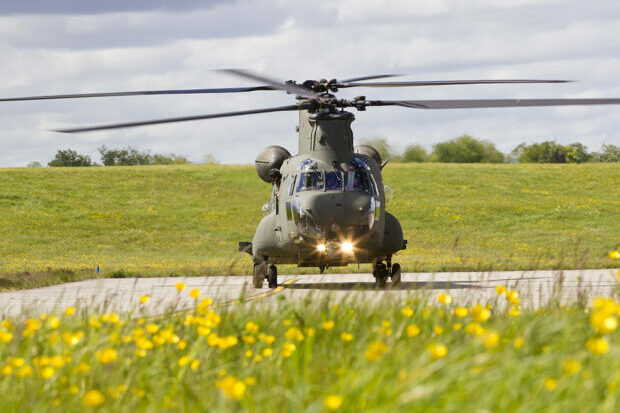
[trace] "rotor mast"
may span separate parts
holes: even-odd
[[[311,113],[307,110],[299,110],[299,141],[298,154],[308,154],[325,162],[340,161],[349,162],[353,154],[353,133],[351,127],[351,123],[356,119],[351,112],[341,111],[321,110]]]

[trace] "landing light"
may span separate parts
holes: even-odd
[[[318,252],[325,252],[326,248],[326,245],[323,243],[319,243],[321,244],[318,244],[316,248]]]
[[[343,243],[342,241],[341,248],[342,252],[343,252],[348,254],[353,252],[353,245],[352,243],[348,241],[344,241]]]

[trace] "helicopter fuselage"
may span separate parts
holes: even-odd
[[[384,260],[390,260],[392,255],[405,247],[401,226],[394,216],[386,211],[385,193],[381,175],[381,165],[369,155],[354,152],[352,132],[350,126],[355,117],[350,113],[342,111],[309,113],[300,110],[299,139],[299,154],[284,160],[279,170],[273,174],[271,197],[268,204],[264,206],[265,215],[259,224],[251,245],[251,251],[255,262],[274,264],[296,264],[300,266],[316,266],[321,268],[346,265],[352,263],[374,263]]]

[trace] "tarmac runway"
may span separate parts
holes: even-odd
[[[536,308],[557,297],[564,305],[580,299],[590,300],[594,296],[610,296],[620,285],[616,277],[617,269],[598,270],[478,272],[444,273],[405,273],[399,286],[387,285],[385,289],[377,290],[374,286],[374,278],[368,274],[280,275],[277,289],[253,289],[251,276],[230,276],[100,279],[83,281],[35,289],[0,293],[0,318],[45,312],[61,311],[70,305],[80,309],[88,308],[99,311],[132,312],[151,315],[160,314],[171,308],[178,310],[192,308],[196,302],[187,292],[195,288],[201,291],[200,298],[209,297],[219,306],[239,304],[240,301],[275,303],[278,299],[301,300],[309,295],[319,298],[329,295],[337,300],[349,297],[367,300],[392,300],[412,294],[428,294],[434,303],[434,296],[444,291],[452,295],[456,304],[464,305],[476,302],[484,303],[496,301],[495,288],[498,284],[519,291],[522,307]],[[179,282],[186,283],[186,289],[179,293],[174,285]],[[147,294],[150,298],[146,304],[140,305],[139,298]]]

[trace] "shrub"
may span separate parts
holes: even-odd
[[[184,164],[185,164],[189,161],[184,157],[173,154],[156,154],[152,155],[147,151],[141,152],[134,148],[129,146],[122,149],[109,149],[105,146],[101,146],[98,150],[100,154],[103,165],[108,166],[113,166],[148,165]]]
[[[593,160],[600,162],[620,162],[620,147],[614,145],[608,144],[610,145],[604,144],[602,146],[602,152],[598,153],[593,153],[592,156]]]
[[[421,145],[417,144],[412,144],[407,147],[402,155],[399,160],[402,162],[424,162],[428,161],[429,156],[425,149]]]
[[[545,141],[541,143],[536,143],[529,145],[523,143],[517,146],[511,153],[518,159],[520,163],[581,163],[590,161],[593,157],[587,151],[586,147],[580,143],[573,143],[569,145],[562,145],[553,141]]]
[[[439,162],[458,163],[503,163],[505,158],[504,154],[497,150],[494,144],[488,141],[480,140],[468,135],[463,135],[460,137],[446,142],[435,144],[433,148],[432,160]]]

